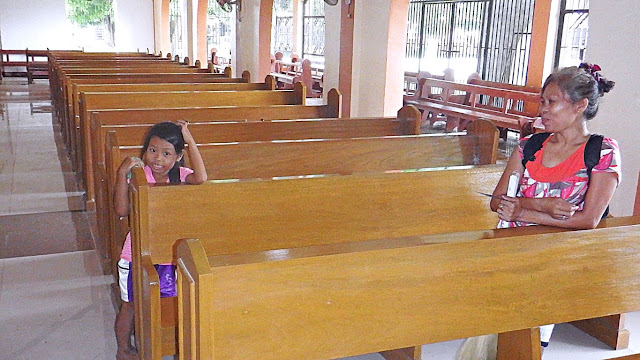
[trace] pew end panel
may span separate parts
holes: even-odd
[[[199,293],[200,299],[190,298],[192,322],[181,325],[181,331],[190,331],[206,320],[209,332],[192,333],[182,337],[222,358],[309,359],[335,358],[378,351],[413,344],[423,344],[493,333],[502,334],[522,330],[530,345],[540,350],[532,328],[542,325],[595,317],[640,309],[640,270],[636,265],[640,259],[640,227],[637,216],[632,225],[577,231],[558,231],[529,233],[530,229],[511,231],[497,237],[503,230],[443,234],[381,241],[326,245],[252,253],[208,256],[204,239],[183,241],[178,246],[178,262],[194,265],[189,267],[190,294]],[[199,269],[210,283],[198,291]],[[536,359],[533,347],[530,352],[508,359]],[[502,336],[502,349],[509,349],[509,337]],[[512,339],[523,340],[522,334],[512,334]],[[208,306],[211,313],[197,313]],[[198,252],[190,253],[193,247],[199,247]],[[392,329],[379,324],[394,324]],[[197,302],[209,301],[207,306]]]

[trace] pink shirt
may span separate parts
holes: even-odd
[[[131,235],[130,231],[126,237],[126,239],[122,249],[120,257],[125,260],[131,262],[132,260]],[[151,168],[145,165],[144,170],[148,184],[152,184],[156,183],[155,179],[153,176]],[[185,183],[185,180],[188,175],[193,173],[193,170],[184,167],[180,167],[180,181]],[[169,181],[167,178],[167,184]]]

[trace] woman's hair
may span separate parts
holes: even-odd
[[[554,83],[558,85],[562,92],[569,96],[572,104],[586,98],[588,103],[583,115],[586,120],[592,119],[597,114],[599,100],[604,94],[608,92],[614,87],[615,83],[601,76],[599,72],[601,69],[598,65],[586,63],[583,63],[578,66],[568,67],[556,70],[555,72],[548,76],[542,88],[542,93],[550,83]]]
[[[172,144],[177,154],[181,154],[185,148],[185,143],[180,126],[171,122],[163,122],[153,125],[152,127],[148,132],[145,138],[141,152],[141,159],[147,151],[151,138],[155,136]],[[180,174],[179,167],[184,165],[184,158],[182,158],[175,163],[173,167],[169,172],[169,179],[171,184],[180,184]]]

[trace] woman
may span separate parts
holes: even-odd
[[[542,124],[550,135],[543,141],[533,157],[523,162],[523,155],[526,144],[535,134],[521,138],[517,151],[513,152],[493,193],[499,197],[491,200],[491,209],[499,214],[500,222],[499,227],[515,227],[541,224],[576,229],[588,229],[596,227],[606,210],[620,179],[620,155],[617,141],[604,137],[598,150],[599,158],[589,174],[585,161],[585,150],[587,142],[591,137],[586,123],[595,117],[601,97],[612,89],[615,83],[604,78],[599,74],[600,66],[583,63],[578,67],[570,67],[557,70],[547,78],[543,86],[540,110]],[[467,340],[459,352],[458,359],[468,358],[479,359],[491,358],[474,349],[495,352],[495,338],[479,337]],[[548,345],[554,325],[545,325],[540,328],[542,351]],[[513,173],[519,180],[515,189],[515,196],[508,196],[509,180]],[[468,355],[473,352],[481,357]]]

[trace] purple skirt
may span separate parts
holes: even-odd
[[[161,298],[168,297],[173,297],[177,296],[176,283],[176,265],[154,265],[159,277],[160,283],[160,294]],[[133,288],[132,271],[129,271],[128,280],[127,278],[128,298],[129,302],[133,301]]]

